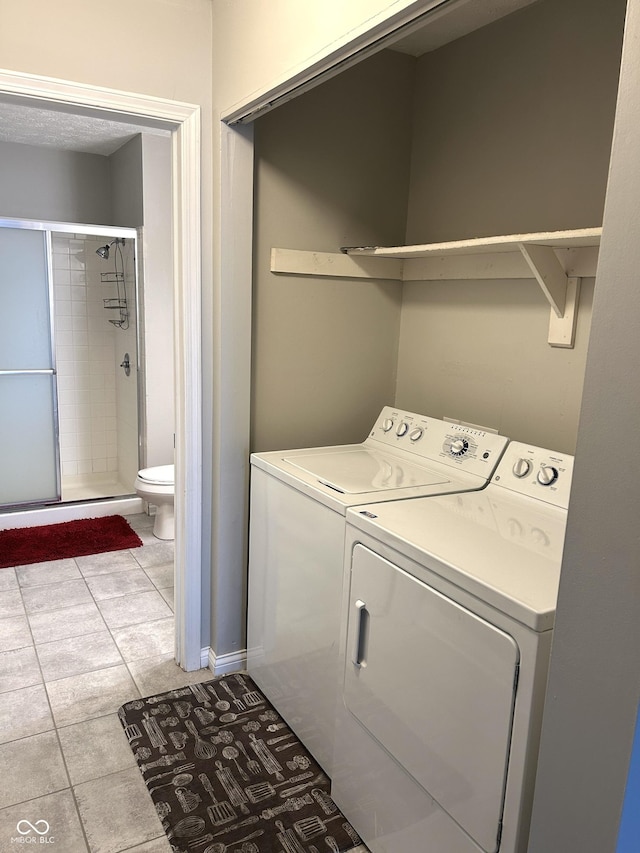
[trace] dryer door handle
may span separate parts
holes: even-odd
[[[355,638],[352,661],[355,667],[359,668],[363,665],[365,653],[364,644],[365,646],[365,638],[369,615],[364,601],[359,599],[355,601],[356,615],[356,623]]]

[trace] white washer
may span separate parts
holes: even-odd
[[[516,442],[510,443],[488,487],[480,492],[365,506],[347,511],[341,654],[342,701],[338,703],[332,795],[373,853],[415,853],[424,849],[449,853],[524,853],[527,845],[540,730],[573,464],[571,457]]]
[[[484,488],[508,442],[506,438],[475,428],[453,424],[385,406],[366,440],[361,444],[254,454],[251,458],[251,487],[248,629],[248,671],[330,776],[332,764],[336,701],[338,693],[338,652],[347,507],[360,504],[474,490]]]

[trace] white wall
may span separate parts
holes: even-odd
[[[103,156],[14,143],[0,142],[0,217],[69,222],[80,222],[110,224],[111,220],[110,171],[108,159]],[[0,5],[0,19],[2,19],[2,9]]]

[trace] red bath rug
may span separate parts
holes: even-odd
[[[118,515],[78,520],[56,524],[25,528],[17,528],[0,531],[0,568],[10,567],[140,547],[143,543],[124,518]]]

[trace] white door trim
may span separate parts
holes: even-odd
[[[176,431],[176,473],[175,496],[176,524],[175,556],[176,568],[176,660],[185,670],[199,669],[201,654],[202,537],[201,340],[201,210],[200,187],[200,107],[195,105],[94,86],[0,69],[0,98],[9,95],[13,100],[26,104],[47,106],[91,117],[123,117],[136,123],[162,127],[172,130],[173,173],[172,227],[174,256],[174,350]]]

